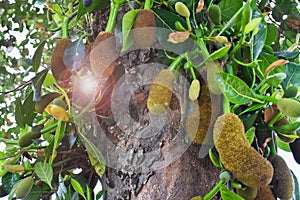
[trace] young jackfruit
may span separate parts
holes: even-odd
[[[270,162],[259,154],[255,149],[251,147],[246,137],[244,130],[244,126],[242,122],[237,115],[230,113],[225,114],[218,118],[214,126],[213,135],[216,149],[219,153],[220,159],[225,168],[232,173],[235,178],[236,178],[242,183],[247,186],[255,188],[256,187],[262,187],[267,185],[271,182],[273,174],[273,168]]]
[[[282,132],[276,131],[279,133],[277,134],[279,138],[283,141],[287,143],[291,143],[295,141],[295,138],[290,138],[283,135],[281,134],[290,135],[297,135],[296,131],[286,132]],[[290,121],[285,117],[283,118],[274,124],[274,126],[279,127],[277,126],[288,125],[290,124]]]
[[[254,200],[256,198],[257,194],[257,188],[246,187],[245,189],[237,189],[237,194],[242,197],[246,200]]]
[[[64,53],[71,41],[69,38],[63,38],[58,41],[55,48],[54,49],[51,60],[51,70],[53,75],[55,79],[59,81],[63,81],[67,79],[71,76],[71,72],[70,71],[63,61]]]
[[[56,98],[60,96],[60,94],[55,92],[51,93],[49,93],[42,96],[40,101],[36,102],[35,105],[35,111],[39,113],[43,113],[44,110],[50,102],[51,102]]]
[[[291,172],[283,158],[278,155],[276,155],[269,160],[272,164],[274,169],[274,173],[273,178],[271,182],[272,187],[272,191],[275,196],[281,199],[289,199],[293,197],[294,191],[294,181]]]
[[[294,142],[289,144],[291,151],[295,160],[299,165],[300,163],[300,138],[297,138]]]
[[[15,193],[15,194],[18,199],[22,199],[26,197],[30,192],[34,183],[34,181],[32,177],[33,176],[30,176],[21,180],[20,181],[17,186]]]
[[[214,24],[219,25],[221,22],[221,10],[219,6],[217,5],[213,4],[209,7],[208,14],[211,20]]]
[[[290,117],[292,117],[296,118],[300,117],[300,102],[297,101],[293,99],[287,98],[282,98],[278,100],[277,105],[278,109],[284,114]]]
[[[20,137],[18,143],[20,147],[26,147],[32,144],[34,139],[37,139],[41,137],[41,133],[39,132],[33,132],[31,131],[26,133]]]
[[[149,110],[152,114],[159,115],[164,113],[167,109],[171,100],[172,96],[172,89],[173,85],[174,75],[170,70],[166,69],[164,69],[156,77],[151,85],[147,102],[147,106]]]
[[[275,198],[269,186],[267,185],[268,186],[261,187],[257,189],[257,195],[255,199],[256,200],[275,200]]]
[[[155,17],[153,11],[145,9],[142,9],[137,15],[134,24],[133,36],[135,43],[136,44],[138,48],[145,49],[149,48],[153,45],[156,40],[156,34],[157,36],[156,27],[156,22]]]
[[[3,168],[9,172],[14,173],[24,173],[25,170],[24,166],[18,165],[4,165]]]

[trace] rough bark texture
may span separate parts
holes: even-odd
[[[182,127],[184,123],[184,119],[180,105],[188,98],[186,85],[184,84],[174,90],[183,92],[184,95],[180,97],[173,95],[170,108],[166,114],[168,118],[162,129],[150,137],[136,137],[145,128],[151,124],[152,116],[148,113],[147,106],[147,99],[149,91],[149,84],[142,84],[144,80],[139,80],[140,74],[157,73],[157,71],[151,72],[150,67],[137,67],[137,66],[155,62],[163,62],[155,56],[157,52],[153,49],[149,50],[137,50],[121,56],[117,61],[120,66],[114,73],[114,76],[119,78],[126,74],[124,81],[137,84],[129,102],[129,108],[130,116],[134,121],[134,126],[128,127],[120,127],[121,125],[114,122],[109,122],[100,118],[98,120],[104,135],[112,144],[108,144],[101,136],[91,137],[93,141],[100,149],[108,163],[108,166],[104,175],[101,180],[103,188],[107,191],[104,196],[104,199],[113,200],[117,199],[148,200],[158,200],[163,199],[182,200],[189,199],[194,196],[203,195],[210,191],[219,180],[219,171],[211,162],[208,157],[200,158],[198,156],[201,145],[191,144],[186,143],[187,136]],[[108,13],[107,11],[95,13],[96,19],[93,28],[95,32],[94,36],[104,29]],[[110,106],[105,106],[107,108],[99,110],[97,114],[112,117],[112,111]],[[129,8],[122,7],[117,20],[120,20]],[[110,87],[103,99],[110,98],[114,88]],[[158,166],[165,161],[170,163],[160,167]],[[172,147],[175,141],[177,149]],[[118,152],[119,150],[120,154],[114,154],[110,152]]]

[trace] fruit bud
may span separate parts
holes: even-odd
[[[190,17],[190,12],[189,10],[185,4],[181,2],[177,2],[175,5],[175,9],[178,14],[184,17]]]

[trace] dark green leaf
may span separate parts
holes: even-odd
[[[267,34],[265,44],[269,45],[271,44],[277,39],[278,35],[278,27],[274,24],[267,24]]]
[[[100,200],[103,195],[106,191],[107,190],[102,190],[98,192],[96,196],[96,200]]]
[[[46,193],[42,190],[43,189],[35,185],[34,184],[30,192],[23,200],[39,200],[44,193]]]
[[[258,31],[254,37],[253,46],[253,60],[256,60],[260,54],[264,46],[267,33],[267,25],[261,12],[254,4],[253,8],[254,7],[252,11],[253,15],[252,14],[252,19],[256,18],[260,18],[261,17],[262,19],[258,27]]]
[[[53,170],[50,164],[48,163],[37,162],[34,166],[34,171],[39,178],[44,182],[49,185],[50,188],[52,189]]]
[[[165,28],[169,29],[176,30],[175,23],[177,21],[179,21],[186,29],[186,23],[182,18],[175,14],[166,10],[162,9],[153,9],[154,12],[156,16],[156,21],[157,27]]]
[[[219,4],[218,5],[220,8],[222,12],[222,19],[223,21],[227,21],[231,19],[243,5],[243,1],[241,0],[221,0]]]
[[[35,102],[39,101],[41,97],[41,88],[44,81],[47,75],[48,71],[48,69],[44,70],[36,74],[36,75],[32,80],[34,90],[34,94],[33,99]]]
[[[291,84],[297,87],[300,86],[300,65],[296,63],[290,62],[288,63],[286,63],[285,66],[286,74],[287,76],[283,83],[284,90],[290,84]]]
[[[94,0],[92,4],[88,7],[84,7],[83,2],[83,0],[81,0],[79,1],[78,12],[76,18],[76,20],[78,20],[85,14],[89,12],[91,12],[98,9],[101,10],[107,7],[110,1],[108,0]]]
[[[18,126],[22,128],[25,128],[25,123],[26,125],[24,115],[22,107],[23,107],[21,100],[21,99],[22,98],[18,97],[15,102],[15,119]]]
[[[243,7],[242,16],[241,23],[242,31],[244,31],[245,26],[248,24],[251,19],[252,11],[250,3],[250,1],[247,1],[245,5]]]
[[[26,98],[23,104],[22,108],[25,120],[25,123],[30,126],[31,126],[35,116],[36,116],[36,112],[35,114],[34,109],[35,102],[33,100],[33,92],[30,92],[30,93]]]
[[[20,175],[15,173],[6,173],[2,178],[1,183],[2,181],[2,188],[9,194],[14,186],[20,179]]]
[[[136,16],[139,12],[141,10],[132,10],[128,12],[123,16],[122,23],[122,30],[123,40],[123,44],[121,52],[123,52],[129,49],[133,43],[134,42],[130,31],[132,28],[133,27]]]
[[[283,50],[285,51],[278,52],[274,52],[274,55],[280,58],[288,60],[297,59],[295,58],[299,57],[300,52],[299,51],[297,52],[289,52],[291,51]]]
[[[295,187],[294,194],[294,198],[293,196],[294,200],[300,200],[300,190],[298,178],[300,178],[296,176],[292,170],[291,172],[293,177],[294,183],[294,189]]]
[[[40,65],[43,52],[44,46],[46,44],[46,40],[45,40],[41,42],[35,52],[32,59],[32,63],[33,69],[34,71],[38,71],[38,69]]]
[[[222,199],[223,200],[244,200],[244,199],[235,193],[233,192],[223,185],[220,186],[220,191]]]
[[[255,98],[253,93],[252,91],[243,80],[233,75],[222,72],[218,72],[220,73],[216,73],[216,79],[224,96],[226,96],[230,102],[237,104],[244,104],[252,102],[255,102],[264,103],[259,100]]]

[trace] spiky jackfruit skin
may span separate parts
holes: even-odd
[[[247,187],[247,188],[243,190],[244,189],[237,189],[237,194],[244,198],[246,200],[254,200],[256,198],[257,194],[257,188],[255,188]]]
[[[298,137],[294,142],[289,144],[291,151],[295,160],[299,165],[300,163],[300,140]]]
[[[149,48],[153,45],[156,40],[157,33],[156,30],[156,22],[154,13],[150,10],[144,9],[139,12],[136,17],[133,28],[137,30],[133,30],[133,36],[135,43],[136,44],[138,48],[145,49]]]
[[[257,189],[257,195],[255,199],[256,200],[275,200],[275,198],[269,186],[263,186],[265,187],[261,187]]]
[[[51,70],[53,75],[55,79],[59,81],[63,81],[67,79],[71,76],[71,73],[67,66],[64,63],[63,59],[65,50],[66,50],[71,41],[69,38],[63,38],[58,41],[55,48],[54,49],[51,60]]]
[[[167,109],[171,100],[172,96],[172,89],[173,85],[174,75],[170,70],[164,69],[158,74],[151,85],[147,102],[147,107],[151,113],[156,115],[163,114]]]
[[[218,118],[214,126],[214,130],[213,135],[216,149],[219,153],[220,159],[226,169],[232,173],[240,182],[247,186],[252,187],[262,187],[267,185],[271,182],[273,174],[273,168],[270,162],[259,154],[255,149],[251,147],[245,135],[244,126],[242,122],[237,115],[230,113],[222,115]]]
[[[22,199],[26,197],[30,192],[34,183],[34,181],[32,177],[33,176],[29,176],[29,177],[22,179],[19,184],[18,184],[15,192],[16,196],[18,199]]]
[[[271,182],[272,187],[272,191],[275,196],[281,199],[289,199],[293,197],[294,191],[294,181],[291,172],[283,158],[278,155],[276,155],[269,160],[272,164],[274,169],[274,173],[273,178]]]
[[[113,33],[105,31],[99,33],[94,42],[93,47],[90,54],[90,58],[91,68],[94,74],[98,77],[107,77],[111,75],[115,69],[116,63],[114,62],[116,58],[118,58],[115,47],[116,43],[115,42],[115,38]]]

